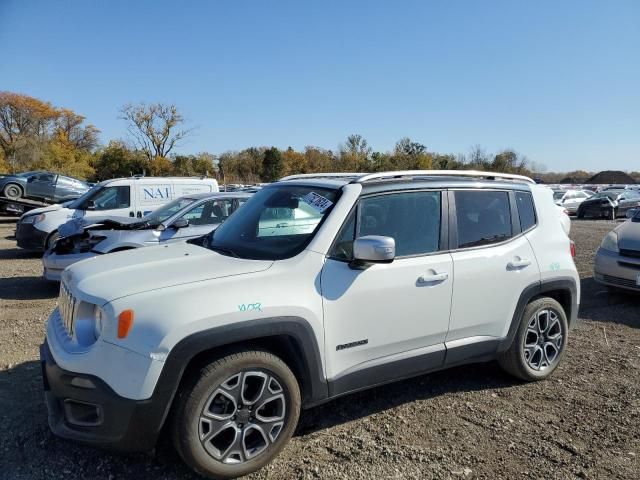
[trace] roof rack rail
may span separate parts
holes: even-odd
[[[488,172],[473,170],[409,170],[405,171],[393,171],[365,174],[358,177],[351,183],[362,183],[373,180],[404,177],[423,176],[453,176],[474,177],[494,180],[499,179],[535,184],[535,181],[529,177],[521,175],[492,172]]]
[[[357,178],[368,175],[367,173],[360,172],[356,173],[318,173],[300,174],[290,175],[279,179],[279,181],[285,181],[298,179],[321,178],[351,178],[355,177]]]

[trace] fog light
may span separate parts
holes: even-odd
[[[102,408],[98,405],[76,401],[77,400],[66,399],[64,402],[65,419],[71,424],[79,426],[96,426],[102,424]]]

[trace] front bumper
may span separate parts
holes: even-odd
[[[640,292],[640,258],[624,256],[601,248],[597,252],[595,257],[594,274],[594,280],[599,283],[610,286]]]
[[[43,276],[46,280],[55,281],[61,281],[62,272],[63,272],[65,268],[79,261],[95,257],[99,255],[93,252],[89,252],[74,254],[60,255],[50,250],[45,253],[42,260],[43,266]]]
[[[18,222],[15,235],[18,247],[28,250],[41,251],[45,250],[45,243],[48,236],[48,233],[36,228],[34,224],[26,224]]]
[[[161,393],[146,400],[132,400],[119,396],[103,381],[96,376],[80,374],[62,369],[54,360],[46,340],[40,347],[40,355],[45,397],[48,413],[48,423],[53,433],[60,437],[106,448],[124,451],[149,451],[153,449],[165,418],[167,410],[167,397]]]

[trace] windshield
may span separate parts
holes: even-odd
[[[338,196],[338,191],[324,188],[280,185],[260,190],[247,201],[238,214],[232,215],[217,229],[210,233],[205,241],[204,246],[220,253],[243,258],[273,260],[289,258],[297,254],[307,246],[330,211]]]
[[[180,198],[168,203],[154,211],[143,217],[142,220],[151,226],[157,226],[187,206],[195,202],[195,200],[190,198]]]
[[[81,209],[85,205],[87,200],[91,199],[97,192],[103,188],[100,184],[96,184],[81,196],[64,206],[71,209]]]

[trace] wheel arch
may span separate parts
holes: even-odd
[[[578,287],[574,278],[568,277],[563,277],[555,279],[543,281],[532,284],[525,288],[521,294],[514,312],[507,335],[501,342],[498,348],[498,353],[506,351],[510,346],[517,331],[524,310],[529,303],[534,300],[541,297],[549,297],[554,299],[561,304],[566,313],[570,329],[574,327],[577,321],[578,309]]]
[[[299,317],[276,317],[248,321],[214,328],[192,334],[179,341],[170,351],[154,390],[153,399],[162,410],[158,431],[163,426],[182,384],[190,372],[214,359],[239,348],[262,349],[280,357],[291,369],[300,384],[304,408],[323,402],[328,396],[328,390],[318,344],[311,326],[307,321]]]

